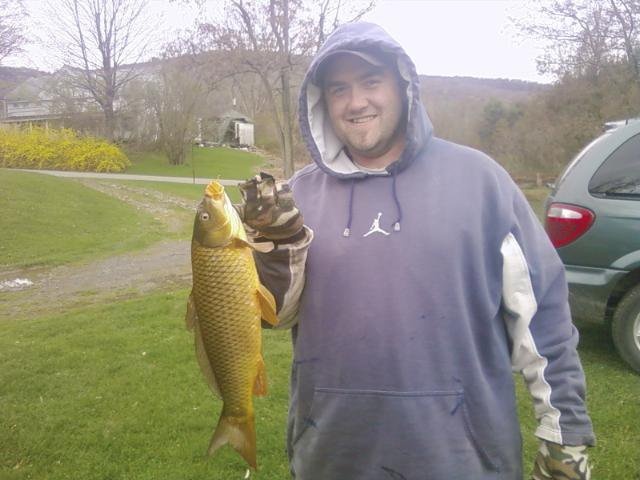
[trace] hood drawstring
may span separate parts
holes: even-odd
[[[396,170],[394,167],[391,172],[392,178],[392,193],[396,206],[398,212],[398,216],[396,221],[393,226],[393,231],[400,232],[400,223],[402,219],[402,212],[401,205],[398,199],[396,187]]]
[[[393,225],[393,229],[395,232],[399,232],[401,228],[402,210],[397,194],[396,181],[396,169],[391,170],[392,182],[392,195],[397,209],[398,215],[396,220]],[[353,214],[354,194],[356,180],[355,178],[351,180],[348,208],[348,217],[347,224],[343,232],[343,237],[350,237]]]
[[[355,185],[355,179],[352,179],[351,181],[349,201],[348,210],[348,218],[347,225],[343,232],[343,237],[350,237],[350,231],[352,222],[353,206],[353,201]]]

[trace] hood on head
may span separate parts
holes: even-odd
[[[425,146],[432,134],[432,125],[419,98],[419,80],[414,64],[401,46],[378,25],[364,22],[357,22],[344,25],[335,30],[327,39],[311,64],[303,81],[299,99],[299,122],[302,135],[314,161],[325,172],[338,177],[363,177],[367,174],[354,165],[343,149],[343,145],[334,132],[324,106],[321,87],[316,83],[321,65],[328,57],[341,52],[357,53],[362,58],[373,64],[381,58],[389,58],[394,61],[399,75],[406,81],[407,121],[405,148],[400,159],[388,166],[386,171],[399,171],[412,161],[418,151]]]

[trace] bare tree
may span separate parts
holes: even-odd
[[[346,20],[356,20],[373,7],[375,1],[359,2],[340,0],[323,0],[319,3],[300,0],[227,0],[218,19],[198,25],[198,36],[195,41],[202,50],[215,50],[228,52],[229,66],[237,75],[255,74],[260,80],[277,129],[283,157],[285,177],[292,175],[294,168],[292,147],[293,143],[292,132],[294,114],[291,107],[292,73],[296,68],[308,60],[324,40],[328,33]]]
[[[622,61],[628,64],[633,73],[638,77],[638,23],[640,19],[640,0],[539,0],[533,4],[532,11],[523,18],[514,20],[515,24],[526,35],[546,41],[545,53],[538,59],[538,68],[542,73],[555,73],[559,78],[566,74],[596,78],[605,66]]]
[[[26,39],[23,34],[22,25],[23,20],[26,15],[21,2],[18,0],[0,0],[0,63],[9,55],[19,52]]]
[[[156,81],[148,82],[146,86],[148,105],[153,109],[159,130],[158,142],[172,165],[179,165],[184,163],[187,146],[192,143],[197,133],[196,119],[199,105],[205,103],[210,90],[211,85],[207,84],[198,70],[194,68],[187,55],[178,59],[166,60],[162,62],[160,74]]]
[[[87,92],[100,107],[104,115],[105,135],[112,140],[115,135],[115,110],[117,97],[122,88],[140,72],[134,66],[145,54],[154,33],[155,23],[146,13],[147,0],[58,0],[50,5],[52,46],[65,64],[68,82],[77,89]]]

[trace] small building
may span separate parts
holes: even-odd
[[[216,143],[225,144],[236,147],[245,146],[254,146],[255,142],[254,131],[254,123],[249,117],[235,110],[230,110],[221,116],[210,120],[202,120],[199,122],[200,126],[200,141],[204,143],[212,136],[211,140]]]

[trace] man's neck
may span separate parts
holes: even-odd
[[[376,157],[368,157],[349,152],[349,155],[353,162],[366,168],[373,169],[384,169],[392,163],[399,159],[404,149],[405,144],[404,137],[397,142],[396,141],[388,151],[380,156]]]

